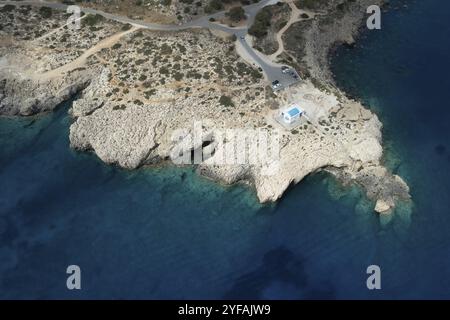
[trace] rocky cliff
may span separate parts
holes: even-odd
[[[204,30],[192,30],[180,32],[155,32],[134,29],[109,36],[108,32],[120,30],[118,26],[103,20],[99,25],[88,29],[90,39],[105,39],[89,48],[82,48],[76,58],[61,39],[67,30],[62,27],[53,35],[51,47],[22,38],[15,47],[1,47],[4,68],[0,69],[0,113],[6,115],[29,115],[50,110],[79,91],[80,95],[70,111],[73,121],[70,130],[70,144],[77,150],[92,151],[105,162],[129,169],[169,161],[176,165],[194,164],[200,174],[228,184],[242,182],[253,185],[261,202],[275,201],[280,198],[289,186],[298,183],[307,175],[324,169],[336,176],[344,183],[359,183],[375,203],[375,210],[383,213],[390,212],[398,200],[410,199],[408,187],[400,177],[391,174],[382,165],[381,124],[376,115],[338,92],[320,90],[312,80],[305,80],[276,96],[264,84],[261,74],[237,55],[232,41],[219,38]],[[322,72],[315,69],[326,58],[326,53],[318,49],[330,47],[336,40],[329,31],[317,36],[319,42],[328,45],[316,46],[311,42],[317,29],[310,27],[306,57],[318,56],[311,60],[305,59],[308,67],[316,77],[329,79],[327,68]],[[294,128],[286,127],[277,122],[279,108],[293,101],[300,101],[306,114]],[[1,28],[0,33],[3,41],[12,35]],[[9,20],[14,21],[19,15],[8,13]],[[350,38],[354,29],[353,25],[347,31]],[[195,162],[198,151],[202,155],[199,162]],[[48,65],[57,65],[56,72]],[[58,16],[53,23],[62,22]]]

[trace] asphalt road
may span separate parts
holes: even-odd
[[[108,19],[123,23],[127,23],[147,29],[158,31],[176,31],[185,30],[193,28],[205,28],[219,30],[227,33],[236,35],[237,39],[253,61],[253,63],[260,67],[264,73],[270,84],[277,79],[282,86],[274,91],[277,91],[287,87],[299,81],[292,76],[281,72],[281,65],[273,63],[264,55],[259,53],[246,42],[245,37],[248,33],[248,28],[252,25],[256,15],[264,6],[275,4],[279,0],[263,0],[258,3],[253,4],[243,7],[246,13],[246,26],[242,27],[231,27],[213,22],[209,22],[210,18],[218,20],[224,17],[225,11],[218,12],[210,15],[201,17],[181,25],[165,25],[150,23],[108,13],[95,9],[80,7],[81,11],[87,14],[98,14]],[[67,4],[39,1],[0,1],[0,5],[7,5],[5,4],[18,5],[47,6],[57,10],[61,10],[66,11],[68,6]]]

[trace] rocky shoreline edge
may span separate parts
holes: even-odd
[[[113,103],[111,97],[117,96],[118,92],[110,81],[114,76],[109,65],[101,64],[87,60],[88,67],[78,67],[65,72],[63,76],[37,76],[19,67],[27,63],[27,57],[13,55],[24,47],[18,44],[17,48],[1,48],[2,64],[9,67],[8,71],[0,70],[0,112],[5,115],[18,115],[25,116],[53,110],[57,105],[79,93],[81,97],[75,101],[70,112],[74,120],[70,129],[70,142],[72,148],[82,151],[93,151],[103,162],[130,169],[168,161],[173,147],[172,132],[195,120],[212,119],[212,124],[204,126],[202,134],[212,136],[216,150],[226,149],[227,142],[217,136],[217,129],[242,127],[247,128],[263,128],[274,136],[277,124],[273,119],[278,108],[266,105],[268,100],[276,102],[279,106],[293,99],[305,102],[305,107],[319,111],[315,121],[306,124],[298,129],[282,132],[279,169],[275,175],[263,175],[264,165],[215,165],[213,157],[198,165],[197,173],[228,184],[243,182],[253,185],[261,202],[277,201],[288,187],[301,181],[305,176],[321,170],[331,173],[344,184],[356,183],[364,189],[368,197],[375,202],[374,210],[380,213],[391,213],[398,201],[410,201],[408,185],[398,176],[392,174],[382,166],[381,124],[377,117],[358,102],[347,98],[339,91],[321,90],[312,80],[307,80],[291,89],[288,98],[285,94],[255,103],[255,112],[249,112],[246,103],[235,104],[233,110],[225,117],[217,117],[217,110],[222,104],[213,102],[202,107],[204,99],[213,99],[214,93],[203,93],[167,103],[164,99],[171,91],[158,92],[153,102],[147,104],[135,101],[126,105]],[[332,78],[326,75],[316,62],[321,63],[319,59],[308,63],[313,77],[328,81],[327,85],[332,85]],[[197,35],[207,42],[215,39],[208,31],[200,31]],[[324,37],[316,43],[325,41],[326,57],[330,55],[330,49],[336,42],[326,42]],[[234,93],[234,101],[245,95],[246,88],[242,93]],[[126,35],[122,38],[129,43],[133,35]],[[32,64],[33,51],[29,50],[28,60]],[[186,136],[193,132],[188,128]],[[350,19],[354,28],[356,21]],[[188,36],[185,31],[180,37]],[[11,71],[14,65],[18,70]],[[176,112],[176,118],[170,118]]]

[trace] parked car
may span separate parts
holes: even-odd
[[[290,77],[291,76],[296,80],[300,79],[299,78],[298,74],[293,70],[290,70],[289,73]]]
[[[286,66],[282,66],[281,69],[282,73],[286,74],[287,73],[290,71],[290,68]]]
[[[272,89],[275,90],[280,88],[281,87],[281,83],[277,80],[276,80],[272,82]]]

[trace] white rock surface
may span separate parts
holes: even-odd
[[[281,197],[289,185],[298,183],[307,175],[322,169],[326,169],[345,182],[355,181],[365,188],[369,197],[378,202],[374,210],[385,213],[395,206],[395,199],[409,199],[409,189],[400,177],[391,175],[379,162],[382,156],[381,137],[381,124],[377,117],[354,101],[339,102],[329,94],[322,93],[309,84],[305,84],[294,90],[293,99],[297,99],[297,94],[317,97],[309,100],[310,110],[334,101],[319,118],[330,122],[328,126],[323,127],[317,123],[308,123],[309,128],[299,127],[296,133],[290,132],[275,124],[269,131],[272,135],[281,132],[282,140],[278,168],[271,175],[263,174],[264,164],[220,164],[214,163],[227,142],[216,141],[216,153],[198,167],[198,173],[229,184],[241,181],[254,185],[260,202],[275,201]],[[169,159],[170,151],[176,146],[170,137],[175,129],[186,128],[188,133],[193,131],[189,126],[191,115],[195,114],[198,119],[208,119],[205,131],[215,136],[218,130],[229,128],[239,128],[244,122],[248,128],[257,127],[261,120],[257,117],[228,115],[214,118],[209,114],[202,114],[202,109],[198,108],[198,102],[188,101],[182,105],[178,104],[175,108],[183,110],[182,115],[172,111],[175,107],[170,105],[128,105],[125,110],[115,110],[105,101],[104,106],[89,114],[78,111],[90,108],[92,96],[100,90],[97,86],[103,86],[102,81],[96,80],[91,83],[80,100],[75,103],[73,114],[78,116],[70,129],[71,147],[82,150],[93,150],[103,161],[131,169],[143,165]],[[269,121],[273,117],[272,110],[266,109],[265,116]],[[335,113],[334,118],[329,115],[332,109]],[[204,109],[210,111],[214,104]],[[335,127],[328,131],[323,128]],[[348,116],[350,107],[352,115]]]

